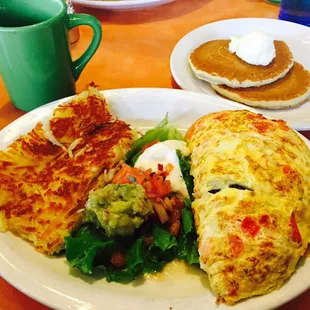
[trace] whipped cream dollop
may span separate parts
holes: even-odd
[[[274,44],[274,40],[266,34],[261,32],[252,32],[240,37],[230,37],[231,41],[229,44],[229,51],[236,54],[239,58],[248,63],[252,65],[259,65],[266,66],[272,62],[276,55],[276,52]]]

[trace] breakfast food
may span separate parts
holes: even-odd
[[[61,250],[65,250],[67,259],[72,266],[80,269],[83,273],[91,274],[95,268],[100,269],[108,281],[129,282],[146,273],[154,273],[159,271],[169,262],[177,258],[191,264],[198,264],[197,238],[191,209],[192,181],[190,174],[189,151],[183,136],[177,129],[169,125],[167,115],[158,126],[148,131],[142,136],[124,122],[113,118],[109,111],[104,97],[97,90],[92,83],[87,90],[69,101],[56,107],[50,119],[39,122],[31,132],[19,138],[0,153],[0,231],[10,231],[32,243],[38,251],[49,255],[58,254]],[[183,228],[183,217],[186,221]]]
[[[239,88],[233,88],[223,85],[211,84],[211,87],[215,89],[218,93],[227,98],[253,107],[269,109],[280,109],[297,107],[310,96],[310,75],[309,71],[305,70],[301,64],[295,62],[294,66],[284,78],[280,79],[273,83],[259,87]]]
[[[190,167],[189,152],[182,134],[175,128],[169,125],[166,117],[157,127],[148,131],[134,142],[127,156],[126,162],[115,175],[110,184],[94,190],[90,193],[84,212],[85,216],[83,225],[75,232],[66,238],[66,257],[72,266],[80,269],[83,273],[92,274],[95,269],[100,269],[107,281],[124,282],[130,282],[146,274],[155,273],[162,270],[165,265],[175,259],[179,259],[189,264],[198,264],[197,237],[194,224],[190,198],[192,194],[192,178],[189,173]]]
[[[88,90],[68,102],[63,104],[56,108],[51,119],[44,123],[38,123],[30,133],[19,138],[4,151],[0,151],[0,230],[8,230],[31,242],[39,251],[49,254],[57,253],[64,248],[64,239],[81,224],[82,213],[89,191],[95,187],[103,184],[113,177],[116,168],[121,164],[133,141],[135,136],[129,125],[119,120],[114,120],[108,110],[106,101],[94,87],[90,86]]]
[[[186,137],[191,153],[191,172],[194,178],[194,193],[195,199],[192,205],[198,237],[198,246],[201,268],[208,273],[212,289],[218,296],[218,300],[231,304],[248,297],[265,294],[281,287],[294,271],[299,258],[304,254],[310,239],[310,151],[301,138],[282,121],[267,119],[260,115],[245,111],[224,111],[207,115],[198,120],[189,128]]]
[[[243,298],[266,293],[281,286],[294,270],[297,260],[303,253],[309,240],[309,181],[310,176],[309,151],[296,134],[282,121],[272,121],[247,111],[226,111],[205,116],[193,124],[185,137],[165,119],[156,127],[143,134],[137,133],[126,123],[114,119],[109,112],[104,97],[91,86],[87,91],[58,106],[49,120],[38,124],[32,132],[18,139],[0,154],[0,215],[2,227],[33,243],[40,252],[54,255],[63,249],[70,266],[88,275],[101,275],[109,281],[128,283],[144,275],[159,272],[167,263],[177,259],[198,267],[199,260],[198,245],[201,266],[209,275],[212,287],[222,301],[233,303]],[[193,195],[193,178],[190,174],[190,168],[195,178],[195,191]]]
[[[292,53],[286,43],[282,41],[275,41],[266,34],[259,32],[252,32],[240,37],[231,37],[230,40],[215,40],[207,42],[196,48],[190,55],[188,60],[190,66],[196,77],[210,83],[212,88],[218,93],[223,96],[234,101],[254,107],[268,109],[281,109],[297,107],[307,100],[310,94],[310,75],[308,71],[304,69],[302,65],[294,61]]]
[[[249,64],[241,59],[236,54],[229,52],[229,46],[230,40],[215,40],[204,43],[193,51],[189,57],[189,63],[197,78],[213,84],[224,84],[230,87],[236,88],[239,87],[251,87],[269,84],[285,76],[292,67],[294,62],[293,57],[288,46],[282,41],[276,41],[274,42],[276,53],[275,59],[268,66],[258,66]]]
[[[276,56],[276,48],[273,39],[266,34],[261,32],[252,32],[240,37],[231,37],[231,41],[229,45],[228,49],[230,53],[234,53],[241,59],[247,63],[252,65],[256,65],[267,66],[273,61]]]

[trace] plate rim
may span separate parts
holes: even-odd
[[[87,7],[98,8],[116,10],[136,9],[140,9],[159,5],[163,5],[172,2],[176,1],[174,0],[128,0],[112,1],[92,0],[72,0],[72,3]]]
[[[248,106],[243,105],[239,103],[231,101],[221,97],[215,97],[208,94],[186,90],[180,89],[169,88],[151,87],[137,87],[133,88],[118,88],[114,89],[98,90],[101,94],[109,96],[111,94],[116,93],[120,93],[124,92],[124,93],[147,92],[163,92],[179,93],[186,94],[186,96],[193,96],[198,98],[201,97],[208,97],[212,100],[207,101],[206,105],[212,104],[208,102],[213,100],[224,103],[228,106],[234,107],[243,110],[248,110],[253,112],[255,110]],[[34,109],[22,115],[11,122],[1,129],[0,130],[0,138],[3,133],[3,131],[7,130],[17,122],[28,115],[35,114],[38,110],[47,108],[55,104],[60,104],[70,99],[79,94],[78,92],[77,94],[61,98],[45,104]]]
[[[300,24],[295,23],[288,21],[280,20],[272,18],[246,17],[239,18],[232,18],[216,21],[209,23],[205,24],[194,29],[183,36],[175,45],[170,55],[170,59],[169,63],[172,76],[178,86],[182,89],[188,91],[203,93],[193,82],[189,87],[184,81],[177,72],[176,65],[176,56],[179,52],[181,48],[180,47],[197,33],[203,29],[215,26],[218,24],[222,24],[234,22],[243,22],[245,23],[249,21],[260,22],[266,22],[276,24],[282,23],[283,24],[288,24],[291,26],[308,32],[310,37],[310,28]],[[268,113],[268,111],[275,111],[277,110],[272,110],[263,109],[247,106],[243,104],[239,103],[241,105],[250,108],[255,112],[264,114],[264,110]],[[296,126],[292,126],[295,130],[302,131],[310,131],[310,119],[308,124],[301,127]],[[230,102],[235,102],[220,96],[221,98]],[[216,95],[211,97],[217,97]]]
[[[23,273],[19,266],[15,266],[10,263],[0,249],[0,261],[4,263],[0,265],[0,275],[9,283],[17,289],[31,298],[43,304],[52,308],[63,309],[68,309],[71,307],[78,308],[76,301],[72,300],[70,302],[70,296],[65,295],[61,297],[59,291],[53,292],[51,288],[44,286],[30,278],[30,281],[34,284],[30,288],[28,276]],[[190,97],[205,98],[210,97],[218,101],[223,101],[221,98],[215,98],[207,94],[168,88],[121,88],[119,89],[101,90],[100,92],[107,96],[112,96],[118,93],[131,93],[140,92],[146,94],[153,91],[158,92],[167,92],[183,95],[185,94]],[[271,306],[279,306],[286,303],[300,295],[310,288],[310,280],[309,283],[302,288],[304,289],[298,289],[287,299],[280,301],[274,301]],[[52,106],[60,104],[75,96],[70,96],[68,97],[62,98],[46,104],[34,110],[36,112],[41,109],[45,109]],[[23,115],[3,128],[0,132],[0,137],[3,133],[3,131],[14,125],[15,121],[29,117],[30,112]],[[47,300],[42,297],[46,293],[53,294],[57,294],[58,299],[61,298],[56,306],[57,301],[52,302],[52,298]],[[308,147],[310,147],[310,141],[306,138],[297,132],[300,137],[304,140]],[[229,106],[236,106],[235,102],[224,101]],[[96,304],[86,304],[96,308]],[[44,294],[40,293],[43,289]],[[41,116],[44,118],[45,114]],[[71,299],[75,299],[73,296]],[[58,306],[60,302],[61,306]],[[24,284],[28,283],[28,285]]]

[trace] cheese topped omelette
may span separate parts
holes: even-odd
[[[194,197],[193,208],[198,237],[198,246],[201,268],[208,273],[212,289],[218,294],[218,300],[231,304],[251,296],[265,294],[281,287],[294,271],[299,258],[304,254],[310,239],[310,151],[300,137],[282,121],[265,119],[263,116],[245,111],[225,111],[204,116],[191,126],[185,136],[192,153],[191,157],[192,163],[191,172],[194,178]]]
[[[87,200],[89,191],[99,184],[103,184],[113,177],[113,173],[122,162],[134,139],[134,133],[128,124],[118,120],[114,120],[108,110],[106,101],[100,93],[91,85],[86,91],[75,97],[70,101],[59,106],[55,109],[50,120],[44,123],[38,123],[31,132],[21,137],[9,146],[7,150],[0,152],[0,230],[9,230],[34,244],[39,251],[49,254],[58,253],[63,247],[65,237],[80,224],[85,202]]]

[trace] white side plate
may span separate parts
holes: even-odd
[[[112,1],[90,0],[72,0],[73,4],[78,4],[86,7],[90,7],[94,8],[112,10],[133,10],[146,8],[158,6],[175,1],[176,0],[128,0]]]
[[[196,29],[189,33],[180,40],[175,47],[172,53],[170,63],[172,74],[177,84],[183,89],[208,94],[212,96],[219,97],[207,82],[197,79],[188,64],[188,59],[189,55],[195,48],[204,43],[211,40],[222,39],[228,39],[232,36],[240,36],[246,33],[254,31],[261,31],[266,33],[277,40],[282,40],[286,42],[290,48],[296,61],[300,62],[307,70],[310,70],[310,28],[293,23],[271,19],[257,18],[241,18],[235,19],[225,20],[209,24]],[[256,112],[275,118],[285,119],[289,125],[297,130],[310,130],[310,99],[297,108],[271,111],[273,110],[255,109]]]
[[[170,306],[174,310],[217,310],[221,309],[236,310],[261,310],[274,308],[290,300],[310,287],[310,259],[302,259],[296,272],[288,282],[279,290],[267,295],[250,299],[239,303],[233,307],[222,305],[218,307],[215,303],[215,297],[210,290],[207,276],[204,272],[178,265],[170,267],[169,276],[160,274],[159,279],[150,279],[127,285],[108,283],[103,279],[97,279],[83,275],[76,269],[71,269],[64,257],[48,257],[36,252],[34,248],[26,242],[10,233],[0,233],[0,275],[24,293],[54,309],[73,309],[86,310],[90,309],[121,310],[168,310]],[[124,89],[103,91],[111,108],[113,114],[139,128],[144,129],[155,126],[169,111],[169,122],[175,125],[184,131],[198,118],[208,113],[218,111],[240,109],[240,105],[202,94],[169,89]],[[37,122],[51,115],[54,108],[66,99],[62,99],[39,108],[23,116],[12,123],[0,132],[0,148],[3,149],[21,135],[26,133],[34,127]],[[304,139],[309,146],[308,141]]]

